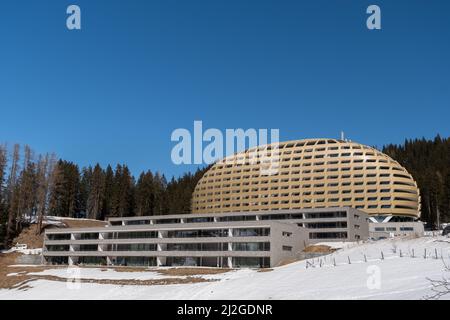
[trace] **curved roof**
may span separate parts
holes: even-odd
[[[200,180],[193,193],[192,213],[207,213],[291,209],[335,207],[353,207],[374,215],[400,215],[420,217],[420,197],[416,182],[408,172],[397,162],[388,156],[371,147],[349,141],[322,138],[289,141],[259,146],[229,156],[215,163]]]

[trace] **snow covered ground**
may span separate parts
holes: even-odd
[[[196,276],[218,281],[170,285],[120,285],[39,280],[26,283],[31,288],[23,289],[0,289],[0,299],[421,299],[432,294],[430,281],[426,278],[440,280],[444,277],[450,280],[450,272],[445,270],[444,262],[450,265],[450,239],[443,237],[425,237],[416,239],[388,239],[380,241],[346,246],[332,254],[318,258],[298,262],[275,268],[271,271],[261,272],[250,269],[235,270],[221,274]],[[100,268],[85,268],[79,270],[79,276],[84,279],[131,279],[144,280],[168,278],[180,276],[166,276],[154,271],[138,272],[119,272],[111,270],[104,271]],[[34,273],[42,275],[50,275],[66,278],[73,277],[73,271],[63,268]],[[441,298],[450,300],[450,294]]]
[[[27,255],[34,255],[41,254],[42,252],[42,248],[34,249],[19,249],[12,247],[14,248],[12,248],[8,250],[4,250],[0,251],[0,253],[9,253],[18,252]]]

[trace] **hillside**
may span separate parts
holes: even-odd
[[[58,228],[74,228],[93,227],[98,227],[107,225],[106,221],[90,219],[65,218],[46,216],[43,222],[44,229],[47,228],[57,227]],[[28,249],[35,249],[42,248],[43,244],[43,233],[39,234],[37,232],[37,224],[33,223],[28,226],[24,228],[18,236],[14,239],[12,243],[26,244]]]
[[[106,268],[85,268],[77,269],[77,290],[69,290],[66,280],[75,273],[66,268],[51,268],[33,271],[29,269],[24,273],[11,268],[8,278],[27,275],[31,278],[21,290],[19,285],[10,290],[0,289],[0,299],[422,299],[433,295],[432,285],[429,279],[435,280],[450,279],[450,272],[445,269],[444,262],[450,265],[450,239],[443,237],[426,237],[413,239],[390,239],[360,244],[351,244],[324,257],[301,261],[267,270],[242,269],[219,273],[198,274],[192,273],[187,276],[161,274],[159,269],[136,272]],[[450,295],[446,294],[441,299],[450,299]]]

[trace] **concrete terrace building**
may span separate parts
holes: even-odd
[[[416,182],[408,172],[397,162],[388,156],[373,148],[350,141],[330,139],[309,139],[259,146],[228,157],[214,164],[199,181],[193,194],[192,213],[240,212],[274,210],[317,209],[335,207],[350,207],[365,211],[371,216],[400,216],[414,219],[420,217],[420,197]],[[261,171],[274,172],[268,176]],[[258,158],[259,153],[264,155]]]
[[[256,221],[172,224],[132,224],[137,220],[123,220],[124,225],[98,228],[90,228],[50,230],[46,232],[43,256],[47,264],[64,264],[136,266],[197,266],[220,267],[274,267],[285,259],[290,259],[306,245],[308,233],[293,224],[270,221]]]
[[[107,227],[70,229],[49,229],[45,234],[43,255],[46,264],[85,264],[108,265],[172,266],[183,265],[221,267],[273,267],[284,261],[295,259],[306,245],[317,242],[335,240],[348,241],[367,239],[368,235],[367,215],[363,212],[350,208],[319,209],[236,213],[194,214],[120,218],[109,218]]]

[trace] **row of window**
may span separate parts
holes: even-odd
[[[417,212],[418,208],[415,204],[410,206],[406,205],[380,204],[359,204],[351,205],[351,203],[345,203],[348,201],[330,201],[326,202],[325,199],[314,199],[314,201],[304,202],[302,203],[312,204],[309,206],[304,205],[296,207],[270,207],[271,205],[290,204],[286,202],[282,202],[277,201],[265,202],[255,202],[250,204],[246,203],[240,203],[226,204],[210,206],[196,206],[195,210],[199,211],[200,210],[227,209],[227,208],[231,210],[225,210],[220,212],[233,212],[236,210],[232,208],[248,207],[252,206],[252,209],[247,209],[240,210],[244,212],[253,211],[259,211],[263,209],[255,208],[259,206],[266,207],[265,210],[281,210],[304,209],[316,209],[332,207],[336,207],[343,206],[338,204],[344,203],[344,205],[353,207],[356,209],[398,209],[413,210]],[[331,205],[323,205],[326,203],[331,203]]]
[[[363,170],[367,171],[374,170],[391,171],[389,170],[405,172],[402,168],[398,167],[382,166],[371,166],[339,167],[321,168],[322,166],[329,165],[336,165],[340,163],[336,161],[337,162],[329,162],[325,164],[324,162],[317,163],[305,162],[300,165],[300,163],[288,165],[282,165],[281,169],[273,175],[286,175],[318,173],[328,172],[349,171],[354,170],[358,171]],[[213,180],[204,180],[207,178],[217,176],[227,176],[241,174],[233,178],[236,179],[241,177],[245,178],[255,178],[260,176],[260,166],[256,166],[252,168],[231,170],[229,171],[207,172],[200,183],[213,182]],[[297,170],[294,168],[307,167],[314,167],[319,167],[313,170],[311,169]],[[409,179],[410,177],[404,174],[394,174],[394,176],[401,177]],[[258,174],[243,176],[241,175],[249,172],[254,172]],[[272,164],[271,169],[280,169],[276,164]],[[347,162],[341,161],[340,164],[349,164],[350,161]],[[214,180],[217,182],[226,179],[224,178]],[[360,162],[359,160],[354,160],[354,164]],[[290,170],[282,170],[284,169],[292,169]]]
[[[270,188],[238,189],[197,194],[195,197],[195,203],[204,202],[211,202],[213,201],[211,197],[214,195],[221,195],[225,197],[215,198],[214,201],[249,199],[265,198],[272,197],[286,197],[290,196],[297,197],[301,196],[320,195],[327,193],[328,194],[349,194],[356,193],[354,194],[373,193],[390,193],[391,189],[384,188],[382,189],[346,189],[342,190],[336,189],[327,189],[328,188],[337,187],[340,185],[328,185],[326,189],[320,189],[326,187],[322,184],[314,185],[316,191],[306,190],[302,192],[297,191],[293,192],[275,193],[270,194],[271,191],[284,190],[288,191],[291,189],[301,189],[298,187],[290,186],[293,188],[281,188],[279,189],[274,187]],[[415,190],[399,189],[393,189],[392,193],[402,193],[414,195],[418,195]],[[228,197],[225,195],[235,194],[239,194],[242,193],[245,195]],[[306,185],[301,187],[304,189],[310,189],[312,185]],[[205,197],[209,197],[209,199],[198,200]],[[347,185],[341,184],[341,186],[349,186]]]
[[[271,220],[300,219],[312,219],[335,218],[346,218],[346,211],[331,211],[329,212],[301,213],[282,213],[262,215],[258,216],[259,220]],[[235,237],[262,236],[270,236],[270,228],[232,228],[232,235]],[[216,222],[228,222],[253,221],[257,220],[257,215],[244,215],[234,214],[229,216],[217,217]],[[215,222],[213,217],[205,217],[201,219],[206,219],[210,222]],[[289,236],[293,234],[290,232],[283,232],[282,236]],[[121,238],[130,237],[129,233],[121,233],[126,237],[122,236]],[[133,232],[136,233],[140,232]]]
[[[164,238],[185,238],[208,237],[229,237],[229,229],[200,229],[198,230],[180,230],[160,231],[164,234]],[[145,239],[158,238],[158,231],[135,231],[133,232],[112,232],[103,234],[104,239]],[[263,236],[270,236],[270,228],[232,228],[232,236],[236,237]],[[256,220],[255,216],[238,216],[234,217],[220,217],[221,221],[233,221]],[[49,234],[47,236],[49,240],[70,240],[70,234]],[[99,238],[99,233],[91,233],[89,239],[98,240]],[[74,238],[80,238],[76,233]]]
[[[236,187],[254,185],[259,185],[270,184],[272,188],[278,188],[278,186],[272,184],[278,183],[282,183],[306,181],[310,181],[315,180],[315,181],[326,180],[347,180],[347,181],[342,181],[340,185],[351,185],[351,181],[348,180],[353,179],[376,178],[377,175],[366,174],[365,177],[362,175],[355,174],[353,175],[345,175],[315,176],[305,176],[301,178],[294,178],[296,177],[281,179],[279,180],[275,179],[270,181],[268,180],[257,180],[247,181],[242,183],[224,183],[225,181],[218,181],[217,183],[211,184],[207,187],[206,186],[197,188],[197,191],[201,190],[222,189],[232,187]],[[381,184],[388,185],[386,184],[402,185],[415,186],[415,185],[410,178],[407,182],[399,180],[384,180],[383,181],[371,180],[367,181],[363,180],[354,182],[354,185],[361,185],[366,184],[370,185]],[[379,174],[378,177],[381,178],[389,178],[389,174]],[[329,186],[338,186],[340,183],[328,183]],[[312,185],[305,184],[306,187],[310,187]],[[320,185],[314,187],[320,186],[324,186],[324,184]]]
[[[397,230],[397,228],[395,227],[375,227],[374,230],[378,232],[385,232],[383,231],[390,232],[396,232]],[[414,228],[412,227],[399,227],[399,230],[402,231],[414,231]]]
[[[161,250],[164,251],[228,251],[229,249],[228,243],[170,243],[165,245],[161,245]],[[112,245],[108,245],[101,251],[157,251],[157,244],[113,244]],[[231,247],[232,251],[270,251],[270,242],[240,242],[236,243],[231,243]],[[66,251],[70,251],[70,245],[48,245],[46,247],[48,252]],[[98,245],[81,245],[79,246],[73,246],[74,251],[99,251]]]
[[[367,146],[356,144],[351,145],[345,144],[336,145],[337,143],[336,141],[332,142],[317,144],[321,146],[320,147],[314,148],[305,148],[305,147],[317,145],[316,141],[311,141],[307,142],[287,143],[289,144],[282,143],[274,144],[267,146],[263,146],[256,148],[252,148],[244,153],[260,152],[269,151],[273,150],[279,152],[279,150],[287,149],[281,152],[284,154],[289,154],[293,152],[297,152],[301,151],[308,152],[322,152],[326,150],[332,151],[335,150],[368,150],[373,151],[375,150]],[[378,155],[380,152],[375,151]],[[327,144],[331,144],[328,147]]]
[[[331,194],[359,194],[368,193],[372,194],[379,193],[391,193],[395,194],[400,193],[417,196],[417,192],[415,190],[401,189],[390,189],[386,188],[380,189],[346,189],[342,190],[336,189],[319,189],[325,187],[314,187],[316,191],[306,190],[302,192],[297,191],[293,192],[289,192],[290,188],[281,188],[281,190],[285,190],[288,192],[270,194],[270,192],[278,190],[278,189],[259,188],[251,189],[237,189],[219,192],[198,194],[195,198],[194,203],[199,203],[212,202],[213,200],[212,196],[218,196],[222,195],[222,197],[214,198],[214,201],[224,201],[244,199],[252,199],[274,197],[288,197],[290,196],[295,197],[316,195]],[[308,189],[311,187],[309,186],[302,189]],[[296,189],[300,189],[298,188],[291,188],[291,190]],[[227,196],[227,195],[236,194],[233,196]],[[242,196],[238,195],[243,192]],[[208,200],[204,198],[208,196]]]
[[[194,266],[217,267],[225,267],[227,257],[167,257],[165,260],[164,266]],[[157,261],[156,257],[113,257],[109,260],[112,265],[125,266],[139,266],[144,267],[155,266],[157,265]],[[244,267],[267,268],[270,266],[270,257],[232,257],[232,263],[234,267]],[[75,257],[75,263],[82,265],[107,265],[107,257]],[[63,257],[45,257],[46,263],[54,265],[68,264],[68,256]]]
[[[387,164],[396,164],[395,162],[384,159],[376,158],[367,158],[345,159],[346,158],[354,157],[350,154],[346,154],[341,156],[337,155],[328,155],[312,155],[300,157],[281,157],[268,155],[260,156],[260,158],[252,158],[240,160],[237,159],[227,160],[231,162],[224,168],[219,167],[221,166],[211,168],[206,177],[210,176],[235,173],[255,171],[259,170],[258,165],[270,164],[274,168],[294,168],[314,166],[334,165],[355,163],[354,164],[372,163]],[[329,160],[325,161],[325,159],[341,159],[339,158],[344,158],[344,160]],[[314,162],[314,159],[324,159],[323,161]],[[398,171],[405,171],[402,169],[398,168]],[[242,170],[241,167],[248,167]],[[233,171],[232,168],[236,168]]]
[[[347,150],[358,150],[354,152],[359,156],[371,156],[375,155],[379,156],[383,156],[383,154],[376,150],[367,146],[356,144],[341,144],[339,145],[337,141],[329,140],[329,142],[322,140],[318,141],[315,140],[311,141],[301,141],[293,143],[279,143],[250,149],[228,158],[231,159],[243,160],[245,155],[251,154],[270,153],[275,153],[275,155],[283,155],[307,153],[318,153],[328,151]],[[228,166],[226,165],[219,165],[218,168],[221,169]],[[308,146],[313,146],[316,145],[320,145],[320,147],[312,147],[308,148]],[[362,150],[366,150],[366,152],[361,152]],[[319,144],[318,142],[324,142]]]
[[[324,191],[317,191],[312,194],[304,192],[302,198],[292,199],[288,198],[289,194],[255,195],[250,198],[256,201],[242,202],[235,202],[241,200],[241,197],[225,198],[221,198],[214,199],[216,203],[215,207],[228,204],[227,202],[234,204],[242,204],[242,206],[251,206],[256,204],[258,199],[268,199],[262,202],[269,202],[268,198],[275,199],[270,201],[271,204],[291,204],[319,202],[349,202],[356,201],[354,202],[371,201],[391,201],[392,197],[375,196],[359,197],[354,197],[350,196],[341,198],[337,192],[335,197],[324,198],[320,197],[324,195]],[[412,198],[398,197],[393,197],[394,201],[417,202],[417,200]],[[193,202],[197,205],[205,203],[212,203],[213,199],[206,200]],[[251,199],[248,197],[242,197],[242,199]],[[277,200],[277,198],[286,198],[283,200]],[[327,194],[335,194],[329,192]],[[359,192],[353,192],[357,194]]]

